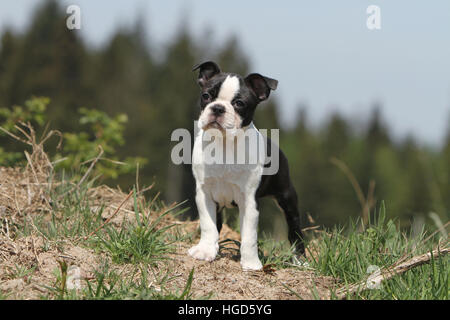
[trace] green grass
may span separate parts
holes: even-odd
[[[148,217],[143,215],[135,220],[133,223],[125,222],[120,229],[112,226],[107,226],[99,237],[100,245],[111,254],[113,262],[118,263],[127,263],[146,262],[151,263],[165,259],[167,259],[167,254],[173,251],[173,243],[180,239],[174,239],[168,240],[166,233],[174,224],[159,228],[160,221],[177,207],[174,207],[164,212],[153,221]]]
[[[6,300],[8,298],[9,294],[8,293],[4,293],[0,292],[0,302],[2,300]]]
[[[106,204],[98,207],[94,211],[88,195],[94,181],[87,182],[74,189],[74,183],[62,179],[62,183],[48,192],[51,210],[38,212],[15,224],[11,230],[12,237],[40,236],[43,240],[40,250],[46,251],[56,247],[60,252],[64,252],[64,245],[68,243],[94,250],[101,257],[109,257],[110,262],[103,261],[94,272],[94,277],[87,279],[81,279],[81,288],[77,290],[69,290],[65,287],[67,276],[68,265],[61,259],[60,266],[54,270],[54,285],[42,285],[42,289],[46,289],[47,293],[40,296],[44,299],[192,299],[191,287],[194,274],[193,268],[184,286],[179,289],[173,281],[181,275],[174,276],[173,271],[166,268],[158,268],[158,263],[167,262],[170,253],[174,252],[174,242],[183,241],[187,235],[182,234],[173,230],[174,224],[167,225],[166,219],[168,215],[177,216],[188,208],[181,209],[184,203],[166,209],[160,201],[146,201],[138,198],[135,190],[133,194],[134,206],[134,220],[125,220],[118,226],[111,223],[104,224],[105,220],[102,215]],[[8,277],[12,279],[30,276],[36,267],[28,268],[16,264],[9,272]],[[117,272],[120,266],[129,266],[127,273]],[[0,292],[0,299],[6,299],[8,294]]]
[[[89,201],[88,192],[92,182],[82,185],[72,192],[67,192],[73,189],[73,184],[63,183],[51,193],[52,210],[48,212],[42,212],[35,215],[18,228],[18,236],[28,236],[36,233],[45,239],[44,246],[48,246],[48,242],[57,242],[69,240],[74,243],[98,250],[108,252],[115,263],[153,262],[164,259],[173,249],[172,244],[182,239],[183,235],[166,232],[175,225],[161,226],[161,221],[169,215],[176,216],[187,210],[179,208],[185,203],[179,204],[169,209],[165,210],[156,217],[147,215],[142,212],[162,212],[163,206],[159,203],[151,202],[152,208],[145,208],[145,204],[138,203],[136,193],[133,193],[135,219],[131,221],[123,221],[120,227],[115,226],[110,223],[102,227],[104,220],[101,216],[106,206],[102,205],[94,211]],[[87,240],[83,241],[86,236]]]
[[[172,271],[158,267],[165,264],[174,250],[175,242],[187,240],[190,235],[179,234],[164,220],[167,216],[181,214],[183,203],[166,210],[162,203],[157,201],[140,201],[134,191],[134,219],[122,223],[118,226],[111,223],[106,223],[102,216],[106,204],[93,210],[88,194],[95,181],[86,182],[74,189],[74,184],[63,179],[61,183],[48,193],[51,210],[38,212],[10,226],[14,238],[32,235],[43,237],[41,249],[47,251],[56,246],[62,252],[65,244],[69,243],[94,250],[99,256],[108,257],[110,262],[104,262],[95,270],[92,278],[82,280],[82,288],[75,291],[64,287],[68,266],[63,263],[55,272],[55,283],[45,288],[49,291],[41,297],[45,299],[194,299],[192,291],[193,269],[182,287],[176,287],[174,280],[180,275],[174,276]],[[337,280],[336,288],[332,289],[332,298],[336,298],[334,291],[345,286],[366,281],[369,275],[368,270],[372,266],[383,268],[391,265],[403,257],[409,257],[428,252],[436,247],[440,233],[428,239],[431,230],[414,235],[402,233],[394,221],[385,219],[385,209],[383,205],[374,219],[360,232],[360,221],[350,221],[346,227],[338,227],[322,232],[308,240],[308,248],[312,254],[303,266],[295,266],[292,247],[287,243],[264,238],[259,240],[259,255],[263,265],[271,269],[293,268],[313,270],[318,275],[331,276]],[[346,297],[350,299],[434,299],[449,300],[449,255],[431,260],[429,264],[417,267],[382,283],[380,288],[361,291]],[[9,278],[31,277],[36,269],[17,265],[9,272]],[[240,242],[228,239],[220,242],[220,254],[229,251],[238,256]],[[319,296],[314,287],[310,289],[314,298]],[[8,299],[8,294],[0,292],[0,299]],[[210,296],[194,298],[209,298]]]
[[[278,269],[285,268],[295,267],[294,260],[295,255],[294,252],[294,246],[285,241],[276,242],[270,239],[266,238],[258,241],[259,256],[261,261],[263,265]]]
[[[87,236],[103,223],[102,214],[105,206],[102,206],[95,211],[89,200],[88,192],[93,184],[93,181],[83,184],[74,190],[74,185],[68,181],[63,180],[60,185],[53,190],[49,190],[51,210],[49,212],[44,211],[30,217],[31,221],[23,224],[19,230],[20,236],[27,236],[36,232],[48,240],[57,240],[65,238],[77,238]]]
[[[266,237],[258,240],[259,256],[263,265],[271,269],[294,268],[301,270],[313,270],[317,275],[334,277],[337,281],[336,287],[332,289],[331,299],[337,299],[335,290],[360,282],[365,283],[374,270],[390,266],[397,262],[400,258],[410,257],[429,252],[437,246],[441,232],[429,238],[428,234],[434,230],[423,231],[416,235],[401,232],[394,220],[386,220],[386,210],[383,203],[375,219],[370,220],[364,231],[360,231],[360,221],[350,221],[346,227],[336,227],[330,230],[325,230],[318,236],[313,236],[308,239],[308,249],[312,254],[308,255],[308,259],[300,258],[304,265],[295,265],[293,247],[285,242],[276,242]],[[400,275],[395,276],[372,289],[361,290],[355,294],[347,295],[346,299],[395,299],[399,300],[418,299],[448,300],[449,296],[450,266],[449,256],[445,255],[431,260],[429,264],[415,267]],[[219,253],[228,252],[238,256],[240,243],[235,240],[226,239],[219,242]],[[315,288],[311,288],[312,297],[320,298]],[[300,299],[302,297],[291,288],[285,288]]]
[[[377,267],[381,269],[390,266],[406,255],[410,257],[431,251],[437,244],[437,237],[433,237],[426,242],[426,232],[422,232],[416,237],[400,232],[392,220],[385,221],[385,209],[382,205],[376,220],[370,222],[368,227],[362,232],[358,231],[359,221],[350,223],[347,228],[335,228],[323,234],[319,241],[310,243],[310,250],[315,249],[320,253],[314,258],[310,259],[309,264],[317,273],[337,278],[339,286],[345,286],[362,281],[366,281],[370,274],[370,270]],[[412,269],[401,275],[395,276],[389,280],[383,282],[379,288],[364,290],[346,298],[353,299],[449,299],[449,278],[450,268],[448,255],[436,259],[432,259],[430,263]]]
[[[26,277],[31,274],[33,273],[36,268],[36,267],[27,268],[26,266],[15,264],[13,269],[10,269],[9,273],[8,275],[10,279],[14,279]]]
[[[67,269],[62,266],[59,270],[55,270],[55,282],[53,286],[47,287],[49,294],[42,296],[42,299],[79,300],[126,300],[130,299],[137,300],[188,300],[192,299],[191,287],[195,270],[192,268],[184,287],[178,288],[170,286],[170,282],[176,278],[168,273],[161,274],[156,283],[149,281],[148,272],[144,264],[137,264],[132,272],[122,273],[112,270],[110,265],[105,262],[98,269],[94,271],[94,278],[82,280],[82,285],[80,289],[68,289],[64,286],[67,275]],[[208,295],[205,299],[210,298]]]

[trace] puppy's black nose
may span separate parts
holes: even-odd
[[[212,106],[211,105],[211,109],[214,115],[218,116],[224,113],[225,113],[225,107],[221,105],[217,104]]]

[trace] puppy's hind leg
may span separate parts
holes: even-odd
[[[197,245],[189,249],[188,254],[194,258],[200,260],[213,261],[218,253],[219,246],[218,244],[219,234],[216,223],[216,204],[213,200],[210,195],[206,194],[201,187],[197,187],[196,202],[199,214],[201,233],[201,239]]]
[[[221,208],[217,203],[216,208],[216,224],[219,235],[222,228],[223,222],[223,215],[222,210],[223,212],[223,207]]]
[[[300,255],[304,255],[305,251],[303,236],[301,229],[301,222],[298,207],[297,193],[292,185],[284,191],[283,191],[275,195],[276,200],[284,212],[288,227],[288,238],[291,244],[295,244],[295,248],[296,254]]]

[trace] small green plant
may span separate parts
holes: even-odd
[[[124,133],[128,119],[126,114],[119,114],[113,117],[102,111],[84,108],[79,109],[80,116],[79,123],[87,129],[85,131],[74,133],[63,133],[62,150],[57,152],[51,159],[56,165],[55,169],[64,169],[72,174],[77,178],[81,178],[93,161],[97,162],[91,173],[95,176],[101,176],[105,179],[115,179],[124,174],[134,173],[138,164],[143,165],[148,161],[143,157],[129,157],[122,159],[116,156],[118,148],[125,144]],[[23,106],[14,106],[10,108],[0,108],[0,136],[8,135],[17,140],[21,141],[19,124],[29,124],[39,131],[45,130],[44,126],[47,121],[46,111],[51,99],[44,97],[35,97],[25,102]],[[0,147],[0,165],[11,166],[16,166],[25,159],[23,152],[17,152]]]
[[[35,125],[42,126],[45,124],[46,120],[45,112],[49,103],[50,103],[50,99],[45,97],[34,97],[24,102],[24,107],[15,105],[11,109],[7,108],[0,108],[0,119],[2,119],[1,126],[5,129],[13,133],[17,133],[18,131],[16,127],[15,128],[16,124],[21,122],[25,123],[29,122]]]
[[[52,287],[43,285],[45,286],[42,287],[45,288],[49,291],[50,295],[54,295],[56,298],[60,300],[65,298],[66,296],[67,291],[66,287],[67,273],[68,267],[66,262],[64,261],[58,260],[59,268],[54,268],[53,273],[55,277],[56,278],[53,286]]]
[[[191,289],[193,279],[194,269],[191,270],[185,285],[182,290],[176,288],[172,289],[167,288],[170,281],[174,279],[166,274],[159,280],[157,285],[149,281],[148,273],[145,267],[139,267],[125,278],[120,274],[106,270],[96,273],[95,285],[88,284],[88,289],[84,294],[84,298],[91,299],[133,299],[144,300],[148,299],[157,300],[186,300],[192,298]],[[138,275],[137,279],[134,277]]]
[[[95,277],[94,281],[95,283],[95,287],[88,279],[86,282],[87,290],[84,295],[86,299],[104,299],[113,298],[115,294],[116,289],[116,285],[120,280],[120,276],[115,273],[109,271],[109,265],[106,263],[104,263],[100,270],[94,270]]]
[[[109,178],[116,179],[120,174],[134,173],[136,169],[137,163],[141,164],[146,164],[146,159],[139,157],[127,157],[124,161],[115,156],[118,147],[122,146],[125,142],[123,135],[128,118],[125,114],[118,114],[114,118],[101,111],[93,109],[79,108],[80,118],[79,123],[90,130],[74,133],[63,133],[64,141],[63,152],[56,155],[56,161],[60,160],[57,167],[72,170],[80,174],[87,170],[83,165],[90,162],[100,160],[96,165],[94,169],[94,175],[102,175],[103,178]],[[102,148],[99,153],[98,145]]]
[[[30,123],[35,126],[42,127],[45,123],[46,119],[45,112],[50,101],[50,99],[43,97],[35,97],[24,102],[24,107],[16,105],[11,108],[0,108],[0,137],[12,134],[17,136],[19,129],[15,126],[20,123]],[[2,147],[0,147],[0,164],[7,166],[17,166],[17,163],[23,161],[25,157],[23,152],[9,151],[6,150]]]
[[[14,268],[11,268],[8,274],[8,277],[11,279],[17,279],[21,278],[26,277],[32,274],[36,268],[35,266],[29,268],[23,265],[14,264]]]
[[[112,269],[109,263],[103,262],[99,268],[94,271],[94,276],[88,279],[84,279],[84,285],[77,289],[69,290],[65,287],[64,272],[62,268],[55,270],[56,281],[53,287],[46,287],[49,291],[48,295],[44,298],[50,298],[76,300],[80,299],[95,300],[121,300],[125,299],[144,300],[185,300],[192,299],[192,294],[191,290],[194,272],[194,269],[192,269],[183,288],[169,288],[169,283],[176,277],[165,274],[157,281],[157,284],[150,280],[146,266],[137,264],[133,272],[119,273]],[[208,299],[211,295],[200,298]]]
[[[182,203],[165,211],[154,220],[147,216],[139,213],[143,211],[139,209],[137,204],[136,193],[134,193],[135,211],[136,221],[123,223],[119,230],[111,226],[106,226],[101,236],[99,234],[99,240],[105,249],[110,252],[114,262],[119,263],[134,263],[143,261],[153,263],[159,260],[163,260],[167,258],[167,254],[173,249],[172,244],[178,239],[169,239],[167,231],[175,225],[173,224],[162,226],[160,225],[161,221],[170,213],[180,206]],[[182,213],[184,211],[179,211],[178,214]]]
[[[276,242],[271,239],[263,239],[258,241],[259,256],[263,266],[270,266],[278,269],[282,268],[293,267],[294,265],[293,263],[295,258],[294,247],[289,245],[283,241]]]
[[[83,183],[75,190],[72,182],[63,180],[57,187],[49,191],[50,197],[49,201],[52,206],[52,210],[37,213],[30,218],[33,223],[23,225],[21,230],[21,235],[25,236],[30,235],[36,230],[47,240],[57,240],[63,238],[76,238],[88,235],[101,225],[104,206],[99,206],[94,209],[90,204],[88,193],[93,181]],[[44,242],[44,249],[48,251],[48,242]]]

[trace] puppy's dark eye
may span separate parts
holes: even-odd
[[[245,103],[241,100],[238,100],[234,101],[234,106],[239,108],[243,108],[245,105]]]
[[[206,101],[210,100],[211,96],[209,93],[206,92],[201,95],[201,96],[204,101]]]

